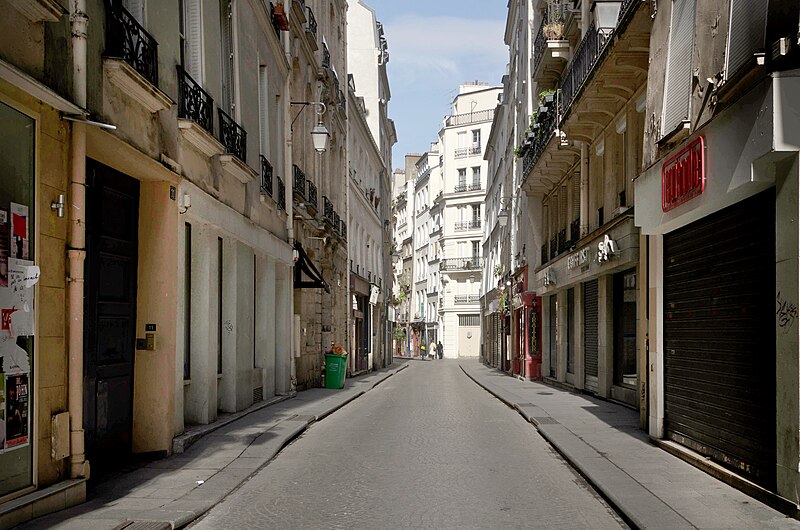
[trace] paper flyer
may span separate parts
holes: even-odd
[[[7,376],[5,382],[5,417],[5,449],[17,448],[28,444],[29,438],[29,423],[30,419],[29,408],[29,378],[27,373]]]
[[[27,206],[11,202],[10,206],[11,220],[11,253],[14,258],[25,260],[29,259],[29,233],[28,229],[29,217],[29,210]]]
[[[23,260],[9,259],[8,289],[0,289],[0,335],[14,337],[35,335],[33,310],[34,292],[33,287],[38,280],[40,272],[38,267],[34,266],[33,262]]]

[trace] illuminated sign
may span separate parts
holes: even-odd
[[[598,249],[597,262],[602,263],[609,260],[612,255],[617,253],[618,249],[615,241],[611,239],[608,235],[605,235],[603,240],[598,243]]]
[[[705,187],[704,160],[705,145],[703,137],[699,136],[675,155],[666,161],[662,168],[662,210],[666,212],[701,194]]]

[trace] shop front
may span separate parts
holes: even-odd
[[[530,308],[541,307],[541,352],[541,372],[546,379],[607,398],[613,399],[638,408],[639,366],[637,334],[639,298],[637,279],[639,271],[639,232],[631,215],[624,213],[578,242],[574,249],[535,271],[538,298],[532,296]],[[533,318],[539,319],[538,312],[532,311]],[[529,332],[530,337],[537,337],[536,333]]]
[[[512,349],[512,374],[532,380],[541,380],[541,298],[534,293],[528,290],[528,269],[527,265],[518,270],[513,279],[513,289],[511,323]]]
[[[351,312],[352,322],[352,334],[351,338],[353,346],[350,363],[350,374],[360,373],[369,370],[370,341],[371,337],[370,326],[371,315],[370,296],[370,285],[368,281],[360,276],[351,272],[350,277],[350,284],[352,300],[352,308]]]
[[[650,313],[647,321],[650,347],[649,433],[655,439],[664,439],[689,449],[698,461],[711,460],[746,479],[797,503],[798,459],[798,403],[796,374],[798,363],[798,229],[797,225],[798,171],[797,141],[786,143],[786,134],[800,135],[795,128],[773,125],[779,92],[796,94],[798,83],[795,78],[765,82],[675,148],[662,161],[643,174],[636,184],[636,222],[648,239],[650,273],[647,279]],[[752,116],[757,122],[741,123],[742,116]]]

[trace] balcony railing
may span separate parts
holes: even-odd
[[[261,175],[261,191],[271,197],[273,196],[273,168],[269,161],[262,155],[260,155]]]
[[[276,200],[279,208],[285,211],[285,185],[283,179],[277,176],[277,196]]]
[[[213,135],[213,109],[214,105],[213,98],[201,88],[199,84],[179,65],[177,66],[179,90],[179,103],[178,114],[180,118],[188,119],[194,121],[209,133]]]
[[[479,191],[483,189],[481,183],[472,183],[474,184],[470,184],[468,188],[468,191]]]
[[[324,221],[332,225],[334,220],[334,210],[332,202],[325,196],[323,196],[323,217]]]
[[[338,213],[334,209],[333,214],[333,226],[334,230],[338,233],[340,231],[340,227],[341,219]]]
[[[329,50],[326,43],[324,41],[322,44],[322,68],[330,68],[331,58]]]
[[[310,179],[307,183],[308,192],[308,196],[306,202],[307,205],[312,207],[314,210],[318,210],[318,192],[317,187]]]
[[[578,46],[564,76],[561,89],[562,113],[566,113],[578,92],[593,70],[605,47],[610,42],[609,38],[615,28],[597,28],[592,21],[584,37]]]
[[[542,59],[549,40],[562,40],[566,37],[563,34],[563,27],[569,12],[569,4],[573,2],[564,2],[556,5],[549,4],[548,10],[545,14],[539,27],[534,43],[534,73],[538,68]]]
[[[157,42],[144,28],[123,6],[121,0],[108,0],[106,12],[107,16],[106,27],[106,55],[124,60],[154,86],[158,87],[158,71]]]
[[[454,300],[454,304],[474,304],[479,302],[479,295],[455,295]]]
[[[347,225],[345,221],[341,219],[340,224],[339,235],[343,240],[347,240]]]
[[[468,189],[466,182],[465,183],[459,184],[454,187],[454,192],[457,193],[462,192],[466,192]]]
[[[570,224],[570,239],[573,244],[580,239],[580,218],[573,220]]]
[[[317,22],[312,9],[309,7],[307,7],[307,31],[311,33],[315,40],[317,37]]]
[[[557,106],[554,98],[544,104],[545,110],[539,112],[533,125],[534,129],[534,136],[532,145],[525,155],[523,162],[523,175],[527,175],[530,170],[537,162],[552,137],[555,130],[557,119]]]
[[[541,244],[541,264],[545,264],[548,260],[548,254],[547,250],[548,250],[547,244],[543,244],[542,246]]]
[[[461,270],[480,270],[482,267],[482,258],[478,256],[472,257],[443,259],[440,264],[440,270],[458,271]]]
[[[459,159],[464,158],[470,156],[480,155],[482,151],[482,147],[478,144],[470,147],[466,147],[456,148],[454,152],[454,158]]]
[[[565,227],[558,232],[558,253],[560,254],[568,251],[571,246],[570,242],[567,238],[567,232]]]
[[[446,118],[446,126],[457,126],[492,120],[494,115],[494,109],[485,110],[461,114],[451,115]]]
[[[551,259],[555,258],[558,254],[557,239],[558,238],[554,237],[550,240],[550,250],[549,255]]]
[[[547,16],[543,17],[543,18],[534,41],[534,65],[533,72],[537,71],[543,57],[545,49],[547,45],[547,40],[545,36],[544,28],[547,23]]]
[[[239,158],[242,162],[246,162],[246,131],[221,109],[218,109],[220,128],[220,141],[225,147],[227,153],[232,154]]]
[[[455,224],[455,231],[460,231],[480,229],[481,227],[481,219],[474,219],[469,221],[460,221]]]
[[[293,193],[296,198],[302,201],[306,198],[306,177],[303,171],[295,164],[293,166]]]
[[[479,155],[482,153],[482,148],[480,144],[476,144],[468,148],[468,152],[470,156]]]

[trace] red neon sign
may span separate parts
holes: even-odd
[[[704,159],[705,145],[703,137],[699,136],[684,148],[665,162],[662,168],[662,210],[666,212],[678,206],[699,195],[703,192],[705,184],[705,168]]]

